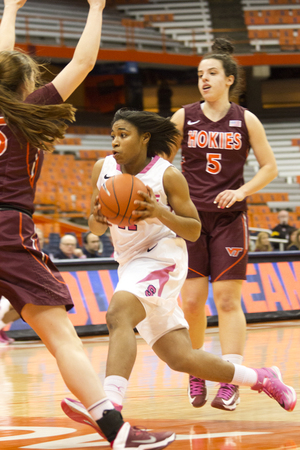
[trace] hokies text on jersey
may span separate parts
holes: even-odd
[[[241,149],[242,145],[242,137],[240,133],[236,132],[213,132],[211,131],[207,132],[203,130],[200,131],[196,130],[188,130],[188,147],[191,148],[196,148],[196,147],[213,149],[236,150]]]

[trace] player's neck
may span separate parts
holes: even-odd
[[[146,160],[142,161],[137,161],[132,164],[121,165],[121,172],[123,173],[127,173],[133,175],[135,175],[141,172],[150,162],[152,158],[151,157],[147,157]]]
[[[231,106],[231,104],[228,100],[225,102],[218,102],[220,101],[212,102],[205,102],[201,104],[203,114],[209,119],[212,121],[216,122],[220,120],[224,117],[225,117],[229,110]]]

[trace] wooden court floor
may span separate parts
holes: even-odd
[[[167,448],[174,450],[237,450],[252,449],[277,450],[300,449],[300,400],[294,411],[289,413],[282,409],[278,404],[263,393],[259,394],[247,388],[241,388],[241,402],[235,412],[225,412],[212,408],[210,403],[217,391],[217,384],[209,383],[209,400],[203,408],[195,409],[189,404],[186,391],[188,375],[172,372],[137,335],[138,355],[135,367],[131,377],[123,411],[124,418],[136,426],[159,430],[174,430],[177,435],[176,441]],[[1,407],[0,412],[0,450],[37,449],[51,450],[68,449],[110,449],[109,445],[90,427],[72,421],[64,415],[60,408],[60,399],[71,395],[65,386],[56,368],[55,360],[39,341],[19,342],[0,348]],[[299,397],[300,343],[300,321],[289,321],[250,325],[248,329],[244,363],[253,367],[279,365],[285,382],[294,387]],[[85,348],[100,378],[104,379],[108,337],[83,338]],[[206,337],[206,350],[216,354],[220,354],[217,328],[209,328]]]

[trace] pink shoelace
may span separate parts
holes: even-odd
[[[230,384],[222,383],[220,383],[220,387],[221,386],[218,392],[218,397],[228,400],[232,397],[235,392],[235,386]]]
[[[193,376],[190,376],[190,395],[193,396],[200,395],[204,392],[205,386],[205,380],[203,380]]]

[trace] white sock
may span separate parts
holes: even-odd
[[[0,299],[0,319],[3,319],[4,315],[9,311],[10,307],[10,303],[6,298],[2,296]]]
[[[251,387],[256,384],[257,380],[257,374],[255,370],[242,365],[236,364],[234,364],[235,370],[235,372],[232,381],[229,383],[231,384]]]
[[[0,330],[1,330],[8,324],[5,324],[1,319],[0,321]]]
[[[238,354],[224,354],[226,355],[222,355],[222,359],[226,361],[228,361],[234,364],[242,365],[243,361],[243,356]]]
[[[92,405],[88,408],[87,409],[90,414],[95,421],[96,421],[102,418],[103,416],[103,412],[106,410],[110,410],[114,409],[114,407],[110,400],[107,398],[105,398],[101,400]]]
[[[106,394],[109,399],[113,402],[119,405],[123,405],[123,399],[124,399],[128,384],[128,380],[126,378],[119,376],[109,376],[105,378],[103,387]]]

